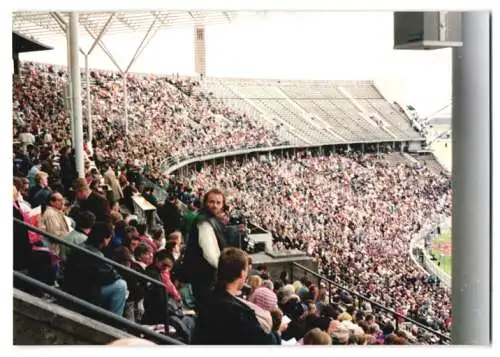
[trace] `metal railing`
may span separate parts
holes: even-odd
[[[333,142],[320,144],[304,144],[267,146],[247,147],[228,149],[224,149],[209,153],[182,155],[166,158],[160,165],[160,170],[164,173],[169,175],[181,168],[189,164],[196,163],[202,163],[217,159],[226,158],[236,156],[242,156],[246,154],[265,153],[282,150],[302,150],[341,145],[376,144],[392,143],[409,141],[414,142],[426,140],[424,138],[420,139],[410,138],[405,137],[391,140],[385,139],[346,141]]]
[[[83,254],[93,259],[99,260],[112,266],[122,273],[128,276],[133,276],[144,282],[146,287],[150,287],[152,284],[165,289],[165,285],[161,282],[150,277],[122,265],[112,260],[94,253],[78,245],[66,241],[40,229],[24,222],[16,218],[13,217],[14,223],[22,226],[29,230],[42,235],[51,241],[65,246],[78,251],[81,254]],[[168,319],[167,300],[168,298],[167,294],[164,294],[165,298],[166,320],[164,323],[165,333],[167,333],[169,324]],[[77,299],[71,295],[70,296]]]
[[[183,345],[183,343],[168,336],[163,335],[126,319],[100,307],[60,290],[46,284],[15,270],[13,274],[15,282],[17,280],[34,287],[43,292],[51,295],[62,301],[72,305],[75,305],[79,308],[89,312],[89,314],[98,315],[99,317],[99,321],[113,327],[118,328],[142,338],[147,339],[155,343],[163,345]]]
[[[312,275],[318,279],[318,286],[321,281],[326,282],[328,288],[329,296],[329,302],[332,303],[332,286],[338,289],[340,289],[361,300],[370,303],[370,305],[374,306],[390,314],[394,317],[396,322],[395,327],[396,331],[399,330],[399,319],[402,319],[421,328],[430,333],[438,337],[439,337],[441,344],[447,344],[451,341],[451,337],[445,335],[425,325],[405,316],[400,314],[393,310],[382,305],[371,299],[342,286],[300,264],[293,262],[292,265],[292,281],[293,277],[294,266]]]
[[[408,253],[414,264],[427,275],[434,275],[438,277],[443,285],[448,289],[451,290],[452,286],[452,282],[451,275],[447,273],[442,269],[432,260],[425,245],[425,241],[431,242],[434,237],[435,239],[435,232],[438,226],[443,230],[451,228],[451,216],[441,216],[438,218],[423,229],[411,240]]]

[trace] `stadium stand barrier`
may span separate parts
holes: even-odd
[[[79,311],[86,311],[88,315],[96,316],[99,321],[111,326],[123,330],[140,338],[144,338],[161,345],[182,345],[183,343],[168,336],[163,335],[108,311],[100,307],[78,298],[61,290],[48,285],[17,271],[13,271],[14,282],[21,284],[28,285],[50,295],[54,296],[57,300],[66,303],[65,305],[72,305],[77,307]]]
[[[230,157],[256,153],[265,153],[282,150],[297,149],[311,149],[323,147],[329,147],[355,145],[370,144],[377,145],[392,142],[399,142],[402,140],[387,141],[389,140],[359,140],[357,141],[351,141],[333,144],[312,144],[308,145],[304,144],[296,145],[288,145],[264,147],[252,147],[236,149],[226,150],[198,155],[171,157],[163,161],[161,165],[161,172],[167,174],[171,174],[185,166],[194,163],[201,163],[226,157]]]

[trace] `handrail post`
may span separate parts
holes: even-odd
[[[331,304],[333,302],[332,295],[332,285],[329,281],[328,283],[329,291],[329,303]]]
[[[165,317],[164,325],[165,335],[168,336],[169,336],[169,319],[168,300],[168,295],[166,291],[164,293],[164,305],[166,310]]]

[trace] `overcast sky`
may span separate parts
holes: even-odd
[[[356,79],[373,80],[390,100],[397,100],[404,104],[413,104],[422,115],[431,114],[451,101],[451,49],[427,51],[393,51],[393,12],[276,12],[261,16],[241,14],[231,24],[206,27],[207,61],[207,75],[215,77],[234,77],[296,79]],[[194,74],[194,30],[190,28],[160,31],[131,68],[131,72]],[[119,36],[104,36],[104,42],[114,55],[117,62],[123,68],[127,67],[143,35],[139,34],[127,34]],[[52,63],[67,64],[65,39],[43,41],[56,49],[52,51],[26,54],[20,58]],[[97,46],[89,59],[90,67],[116,69],[113,64]],[[80,33],[81,48],[87,51],[91,44],[88,34]],[[83,56],[79,58],[83,68]]]

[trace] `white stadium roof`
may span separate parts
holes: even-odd
[[[120,34],[129,32],[146,32],[153,28],[157,30],[171,28],[188,27],[198,25],[231,23],[239,12],[233,11],[144,11],[140,12],[134,11],[113,11],[108,12],[79,12],[80,31],[92,32],[95,36],[106,26],[105,34]],[[43,40],[56,37],[65,37],[65,24],[69,23],[69,12],[49,12],[21,11],[12,13],[12,22],[13,30],[27,37],[37,40]]]

